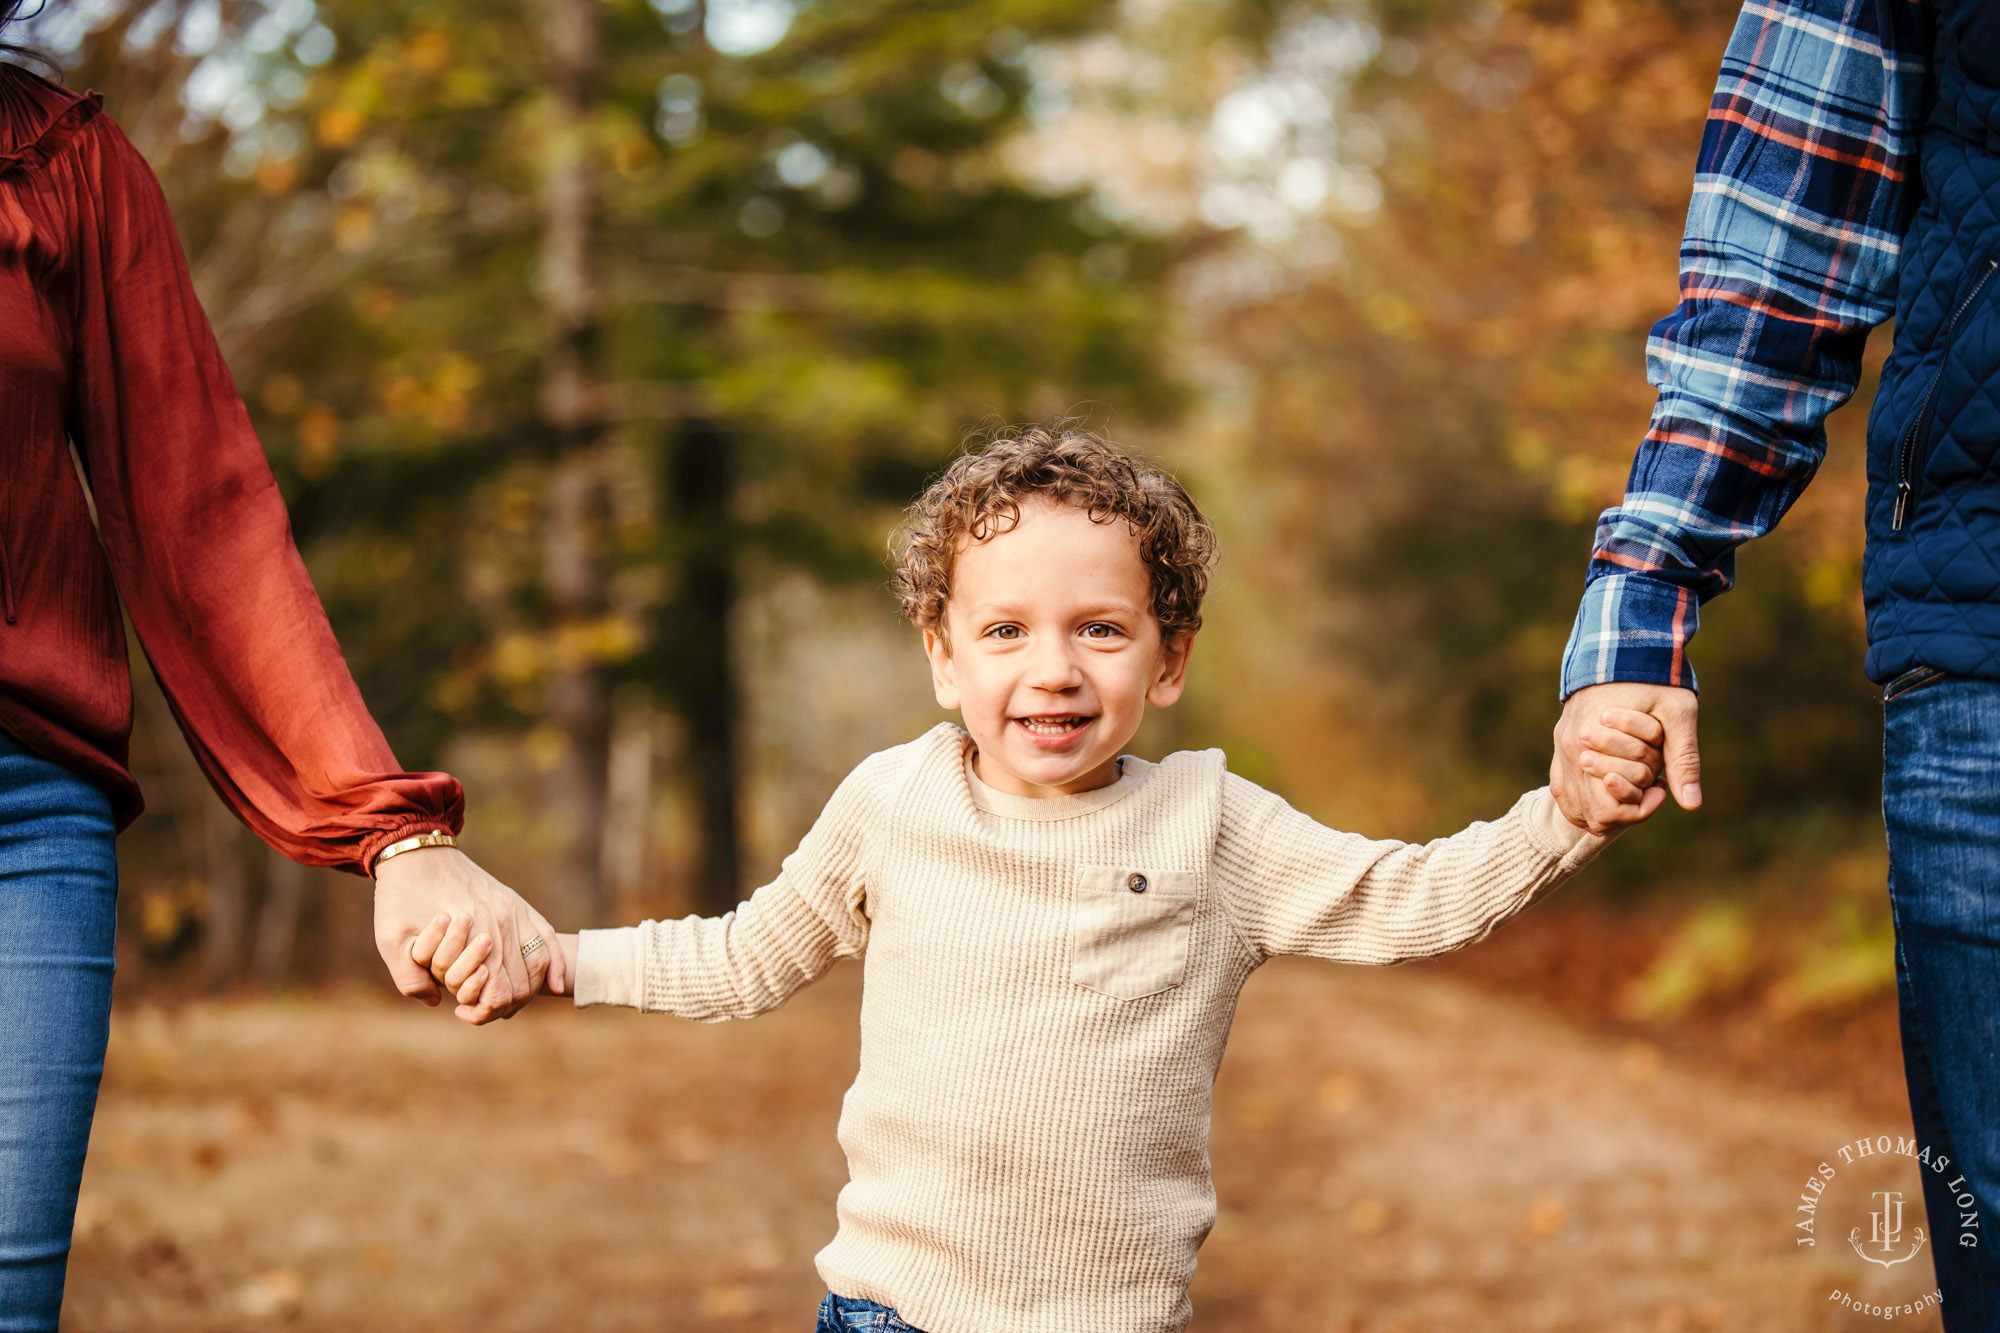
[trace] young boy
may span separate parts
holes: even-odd
[[[1028,430],[959,459],[913,504],[896,580],[905,611],[921,630],[939,703],[963,719],[867,759],[844,781],[777,879],[732,913],[560,937],[578,1005],[615,1004],[711,1022],[773,1010],[844,956],[864,960],[861,1063],[838,1123],[852,1178],[837,1198],[838,1232],[815,1262],[829,1288],[819,1329],[920,1329],[935,1333],[1161,1333],[1189,1323],[1188,1281],[1216,1211],[1207,1158],[1211,1090],[1243,982],[1277,953],[1381,965],[1464,947],[1574,873],[1605,843],[1566,823],[1545,789],[1526,795],[1501,819],[1419,847],[1326,829],[1227,768],[1220,751],[1176,753],[1156,764],[1121,754],[1147,709],[1181,697],[1214,549],[1211,529],[1179,484],[1087,434]],[[455,990],[478,993],[486,949],[441,919],[415,944],[416,957]],[[1655,745],[1605,728],[1603,766],[1643,790],[1661,766]]]

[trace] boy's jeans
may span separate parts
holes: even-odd
[[[78,1191],[106,1047],[112,984],[116,886],[113,819],[108,799],[98,786],[0,735],[0,1329],[12,1333],[51,1333],[58,1324]]]
[[[1954,677],[1919,667],[1889,683],[1885,694],[1884,809],[1890,854],[1890,897],[1894,915],[1903,1048],[1916,1137],[1955,1164],[1945,1172],[1921,1171],[1945,1329],[1950,1333],[1987,1333],[2000,1328],[2000,1269],[1989,1228],[2000,1202],[2000,681]],[[1954,1195],[1973,1192],[1979,1216],[1975,1247],[1960,1245],[1962,1210]]]
[[[841,1297],[829,1292],[819,1308],[816,1333],[853,1333],[860,1330],[876,1331],[881,1330],[887,1333],[922,1333],[906,1322],[891,1308],[864,1299]]]

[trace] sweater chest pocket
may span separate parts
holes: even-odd
[[[1180,986],[1187,970],[1194,916],[1199,897],[1199,876],[1193,872],[1157,870],[1128,866],[1083,866],[1076,875],[1071,910],[1071,967],[1073,983],[1123,1001],[1134,1000]]]

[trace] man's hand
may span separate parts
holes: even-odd
[[[1587,687],[1570,696],[1555,729],[1549,785],[1561,811],[1573,823],[1599,835],[1618,825],[1638,823],[1650,817],[1671,793],[1683,808],[1693,810],[1701,806],[1700,767],[1696,737],[1697,695],[1685,688],[1629,682],[1614,682]],[[1664,767],[1659,783],[1641,792],[1619,775],[1624,748],[1632,743],[1629,731],[1606,721],[1616,709],[1651,715],[1662,726]]]
[[[441,1001],[440,991],[430,972],[413,960],[410,946],[426,925],[439,915],[467,918],[469,929],[491,937],[493,954],[484,988],[474,1004],[459,1004],[456,1015],[474,1025],[512,1016],[543,988],[555,994],[566,993],[568,978],[552,926],[512,890],[490,876],[454,847],[418,848],[380,862],[376,873],[375,928],[377,947],[400,992],[434,1007]],[[546,944],[523,959],[520,945],[539,935]]]

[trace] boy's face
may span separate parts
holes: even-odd
[[[1182,693],[1192,635],[1166,645],[1152,607],[1151,580],[1134,534],[1122,520],[1096,524],[1081,508],[1040,500],[1024,502],[1017,526],[959,552],[945,613],[948,640],[933,629],[923,633],[939,704],[958,711],[977,746],[976,772],[990,787],[1021,796],[1058,796],[1105,786],[1117,778],[1116,758],[1138,729],[1147,703],[1170,706]]]

